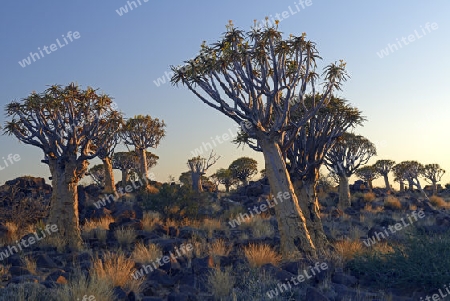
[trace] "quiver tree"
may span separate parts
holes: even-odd
[[[149,175],[149,170],[156,165],[159,158],[160,157],[150,152],[146,151],[145,155],[146,157],[147,176],[151,175],[151,172]],[[135,175],[139,173],[140,169],[140,162],[138,154],[137,153],[135,157],[139,159],[135,161],[136,163],[135,167],[132,169],[131,174],[131,180],[135,180],[139,179],[139,175]],[[143,179],[146,180],[146,178]]]
[[[403,191],[405,190],[405,181],[407,180],[405,176],[405,172],[406,166],[403,161],[402,163],[397,164],[392,167],[392,170],[394,174],[394,181],[399,182],[400,189],[398,190]]]
[[[139,159],[139,172],[146,180],[148,167],[146,152],[147,148],[156,148],[159,144],[160,140],[165,136],[165,123],[157,118],[153,119],[148,115],[144,116],[138,115],[133,118],[128,119],[123,127],[122,134],[122,138],[125,144],[134,146]]]
[[[117,111],[117,116],[111,120],[108,127],[104,129],[105,131],[101,133],[98,133],[97,140],[93,144],[103,146],[99,149],[98,156],[102,161],[104,170],[104,180],[103,182],[104,186],[103,193],[114,194],[115,192],[115,183],[112,162],[112,158],[115,148],[119,142],[120,138],[120,131],[123,124],[122,116]]]
[[[219,184],[225,185],[226,192],[229,192],[230,187],[238,183],[238,179],[234,178],[230,169],[226,169],[222,168],[215,171],[217,172],[210,177],[214,178]]]
[[[380,175],[383,176],[384,181],[386,190],[390,192],[391,188],[388,177],[389,172],[392,170],[394,165],[395,165],[395,161],[391,160],[377,160],[373,166]]]
[[[282,155],[292,144],[300,129],[330,99],[332,91],[340,88],[340,83],[346,79],[345,63],[327,65],[325,69],[322,97],[318,99],[316,105],[308,110],[301,119],[294,121],[290,119],[290,113],[303,106],[307,91],[316,92],[316,59],[320,58],[314,43],[306,39],[306,33],[299,36],[292,35],[285,39],[277,28],[271,27],[259,28],[255,26],[251,31],[245,32],[236,28],[230,23],[222,38],[216,43],[209,46],[203,43],[198,56],[190,60],[182,67],[172,67],[174,74],[171,80],[173,84],[182,83],[202,101],[209,106],[221,112],[239,124],[249,137],[256,140],[264,155],[266,172],[273,194],[284,194],[289,196],[275,207],[281,238],[281,251],[285,258],[301,256],[303,252],[315,256],[315,247],[307,229],[304,215],[300,208]],[[295,94],[299,100],[295,105],[282,99],[291,99]]]
[[[105,179],[105,170],[103,164],[98,164],[88,169],[87,175],[91,176],[91,177],[96,184],[101,187],[104,187]]]
[[[257,165],[257,161],[251,158],[247,157],[242,157],[235,160],[230,164],[228,169],[231,171],[231,175],[236,179],[240,180],[244,186],[248,185],[248,182],[249,178],[250,178],[258,173]]]
[[[50,169],[53,189],[48,223],[56,224],[60,235],[66,238],[70,247],[79,248],[82,242],[79,225],[78,199],[77,186],[80,179],[85,175],[88,165],[88,160],[95,158],[104,146],[98,136],[106,131],[111,119],[117,118],[120,114],[111,107],[112,101],[107,95],[99,94],[93,89],[89,87],[85,90],[81,90],[77,85],[71,84],[65,87],[54,85],[39,94],[34,92],[29,96],[19,101],[13,101],[6,106],[6,115],[12,119],[6,123],[5,132],[15,136],[23,143],[33,145],[43,150],[45,159],[41,162],[48,164]]]
[[[309,231],[315,242],[317,247],[323,249],[327,244],[327,240],[322,225],[320,214],[320,208],[316,188],[320,173],[320,168],[322,165],[326,154],[335,143],[337,138],[341,136],[348,128],[361,125],[364,120],[359,110],[347,104],[345,100],[333,96],[328,103],[317,112],[300,130],[291,148],[287,150],[288,169],[302,210],[304,211]],[[306,113],[322,97],[319,95],[312,96],[308,95],[305,102],[306,106]],[[301,119],[305,112],[305,108],[301,108],[290,116],[294,119]],[[294,103],[298,100],[294,99],[292,100]]]
[[[325,164],[328,169],[338,175],[339,179],[339,206],[342,208],[348,208],[351,204],[349,182],[349,177],[362,165],[366,164],[372,156],[376,156],[376,148],[374,144],[364,137],[362,136],[351,133],[344,133],[338,140],[325,156]]]
[[[434,195],[438,194],[437,193],[437,184],[445,173],[444,169],[440,168],[439,164],[426,164],[424,167],[422,172],[423,176],[428,183],[432,184],[433,194]]]
[[[126,185],[129,180],[130,174],[135,167],[139,164],[139,161],[136,152],[132,151],[128,151],[130,152],[117,152],[113,154],[112,161],[112,168],[115,169],[119,169],[121,172],[122,186],[125,190]]]
[[[424,166],[420,163],[416,161],[404,161],[400,163],[399,163],[397,168],[401,174],[401,178],[405,179],[408,182],[409,190],[412,191],[414,190],[414,186],[416,186],[416,188],[424,193],[421,186],[419,178],[422,175]]]
[[[220,156],[218,158],[212,151],[208,159],[198,156],[192,158],[188,160],[187,165],[191,173],[192,183],[192,187],[195,192],[203,192],[202,182],[202,178],[206,173],[206,172],[212,165],[216,163]]]
[[[379,172],[377,170],[374,166],[365,166],[358,168],[355,173],[357,177],[368,183],[369,192],[372,192],[373,188],[373,180],[374,180],[380,176]]]

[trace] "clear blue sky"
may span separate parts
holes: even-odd
[[[4,1],[0,14],[1,61],[0,82],[0,102],[3,109],[8,102],[26,97],[32,91],[42,92],[50,84],[67,84],[73,81],[84,87],[91,86],[111,95],[128,118],[136,114],[147,114],[164,120],[167,124],[167,135],[156,150],[150,150],[161,157],[153,171],[158,181],[167,181],[169,175],[177,176],[186,169],[186,160],[193,156],[191,152],[214,137],[236,129],[232,121],[199,101],[184,87],[174,87],[167,83],[158,85],[154,84],[169,71],[169,65],[177,65],[195,55],[202,41],[215,42],[225,30],[225,26],[230,19],[239,28],[248,30],[255,19],[262,20],[267,16],[286,13],[278,27],[287,35],[305,33],[315,42],[325,64],[341,59],[346,61],[351,78],[344,86],[340,95],[362,110],[368,119],[364,127],[355,130],[377,144],[379,156],[375,159],[417,160],[423,163],[438,163],[448,171],[442,183],[450,182],[450,168],[448,131],[450,127],[449,77],[450,61],[450,2],[445,0],[427,1],[327,1],[311,0],[312,5],[302,7],[298,0],[264,1],[152,1],[136,0],[136,7],[121,16],[115,11],[127,5],[127,1]],[[14,137],[0,136],[0,158],[19,153],[21,160],[0,171],[0,183],[20,175],[49,176],[48,167],[39,162],[43,157],[41,149],[19,143]],[[228,141],[214,148],[222,157],[212,171],[227,166],[233,160],[243,155],[252,156],[260,162],[260,170],[264,166],[262,156],[247,149],[243,151]],[[63,47],[56,45],[52,51],[24,68],[18,63],[40,48],[56,43],[57,38]],[[62,35],[66,37],[69,31],[78,32],[80,38],[64,41]],[[390,53],[380,58],[382,48]],[[395,47],[387,48],[389,43],[403,45]],[[4,123],[4,114],[0,114],[0,123]],[[0,167],[6,165],[0,159]]]

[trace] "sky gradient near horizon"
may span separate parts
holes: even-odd
[[[450,141],[446,133],[450,126],[450,111],[448,73],[450,66],[450,1],[440,0],[430,2],[420,1],[302,1],[298,0],[264,1],[196,1],[194,5],[184,1],[161,2],[140,0],[128,1],[123,0],[58,2],[56,1],[6,1],[0,13],[1,62],[0,81],[1,125],[5,123],[4,106],[11,101],[23,99],[33,91],[42,92],[48,85],[75,82],[84,87],[91,86],[113,97],[119,109],[129,118],[137,114],[147,114],[167,122],[166,135],[157,149],[148,149],[160,157],[158,165],[151,170],[158,181],[166,182],[170,175],[177,177],[187,169],[186,163],[196,150],[210,143],[221,158],[211,169],[208,175],[243,155],[258,159],[260,169],[264,168],[262,155],[247,148],[239,148],[226,139],[217,140],[216,136],[236,132],[236,125],[232,120],[204,104],[183,86],[175,87],[168,83],[169,65],[178,65],[196,55],[202,42],[213,43],[220,38],[230,19],[240,29],[249,30],[255,20],[263,21],[265,17],[280,19],[279,29],[287,35],[306,32],[309,39],[316,43],[324,65],[341,59],[345,59],[351,77],[338,95],[360,109],[369,121],[354,131],[375,143],[378,153],[369,163],[382,159],[391,159],[397,161],[416,160],[422,163],[437,163],[448,171],[441,183],[450,183]],[[19,142],[15,137],[0,136],[0,184],[21,175],[49,177],[48,167],[40,162],[43,157],[42,150]],[[18,154],[21,159],[6,167],[4,161],[9,154]],[[39,58],[29,55],[43,51]]]

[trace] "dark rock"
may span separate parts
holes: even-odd
[[[48,255],[44,253],[45,254],[38,254],[35,258],[37,267],[40,268],[57,268],[58,266]]]
[[[13,276],[20,276],[27,275],[31,275],[31,272],[27,269],[23,267],[17,266],[11,266],[9,269],[9,273]]]
[[[116,300],[127,300],[127,295],[125,291],[119,286],[117,286],[113,288],[113,294]]]
[[[174,285],[175,283],[174,279],[171,278],[165,271],[158,269],[149,274],[147,278],[156,282],[164,287],[170,287]]]
[[[315,288],[311,287],[308,287],[306,291],[306,300],[311,301],[331,301],[319,291]]]
[[[332,282],[338,284],[342,284],[346,286],[354,286],[357,282],[357,281],[356,277],[349,275],[346,274],[342,272],[337,272],[333,274],[332,278]]]
[[[168,297],[167,301],[188,301],[188,296],[183,294],[173,292],[169,294]]]

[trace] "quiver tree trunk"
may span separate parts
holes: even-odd
[[[104,193],[113,194],[116,192],[115,187],[115,183],[113,171],[112,167],[111,158],[107,157],[106,157],[102,160],[104,168],[104,176],[105,174],[104,181]]]
[[[372,192],[373,190],[373,180],[369,180],[367,181],[368,183],[369,192]]]
[[[403,192],[405,190],[404,183],[405,182],[401,181],[399,183],[400,187],[400,191]]]
[[[388,174],[384,174],[383,176],[385,184],[385,189],[388,191],[392,190],[391,189],[390,184],[388,178]]]
[[[192,187],[194,191],[199,193],[202,192],[203,192],[202,181],[202,174],[200,173],[195,172],[191,172],[192,182]]]
[[[432,185],[432,189],[433,195],[437,195],[437,182],[434,182],[433,180]]]
[[[344,209],[350,207],[351,205],[351,198],[349,186],[349,180],[347,176],[343,175],[339,175],[339,202],[338,206],[340,209]]]
[[[283,258],[297,258],[306,255],[316,256],[316,249],[308,230],[307,226],[307,222],[298,202],[294,189],[279,147],[277,143],[265,139],[261,139],[261,146],[266,164],[266,174],[268,178],[273,196],[277,202],[273,204],[279,228],[281,240],[281,251]],[[289,197],[284,197],[286,195]]]
[[[317,252],[323,251],[329,244],[323,229],[323,227],[320,215],[320,207],[316,189],[317,182],[319,174],[315,172],[315,174],[312,179],[302,180],[295,180],[295,190],[301,210],[304,214],[306,221],[308,230],[312,240],[316,248]]]
[[[82,244],[81,234],[79,226],[78,195],[77,189],[78,181],[76,166],[76,164],[72,162],[57,162],[57,160],[49,160],[49,164],[52,177],[52,186],[53,190],[51,200],[49,219],[49,224],[56,224],[58,229],[58,234],[66,239],[69,246],[76,249],[80,248]]]
[[[127,169],[122,169],[121,172],[122,183],[121,184],[123,189],[125,189],[126,186],[128,181],[129,181],[130,176],[129,174],[129,170]]]
[[[139,169],[142,177],[147,177],[147,163],[146,150],[144,149],[137,149],[138,154],[139,158],[139,164],[140,168]]]

